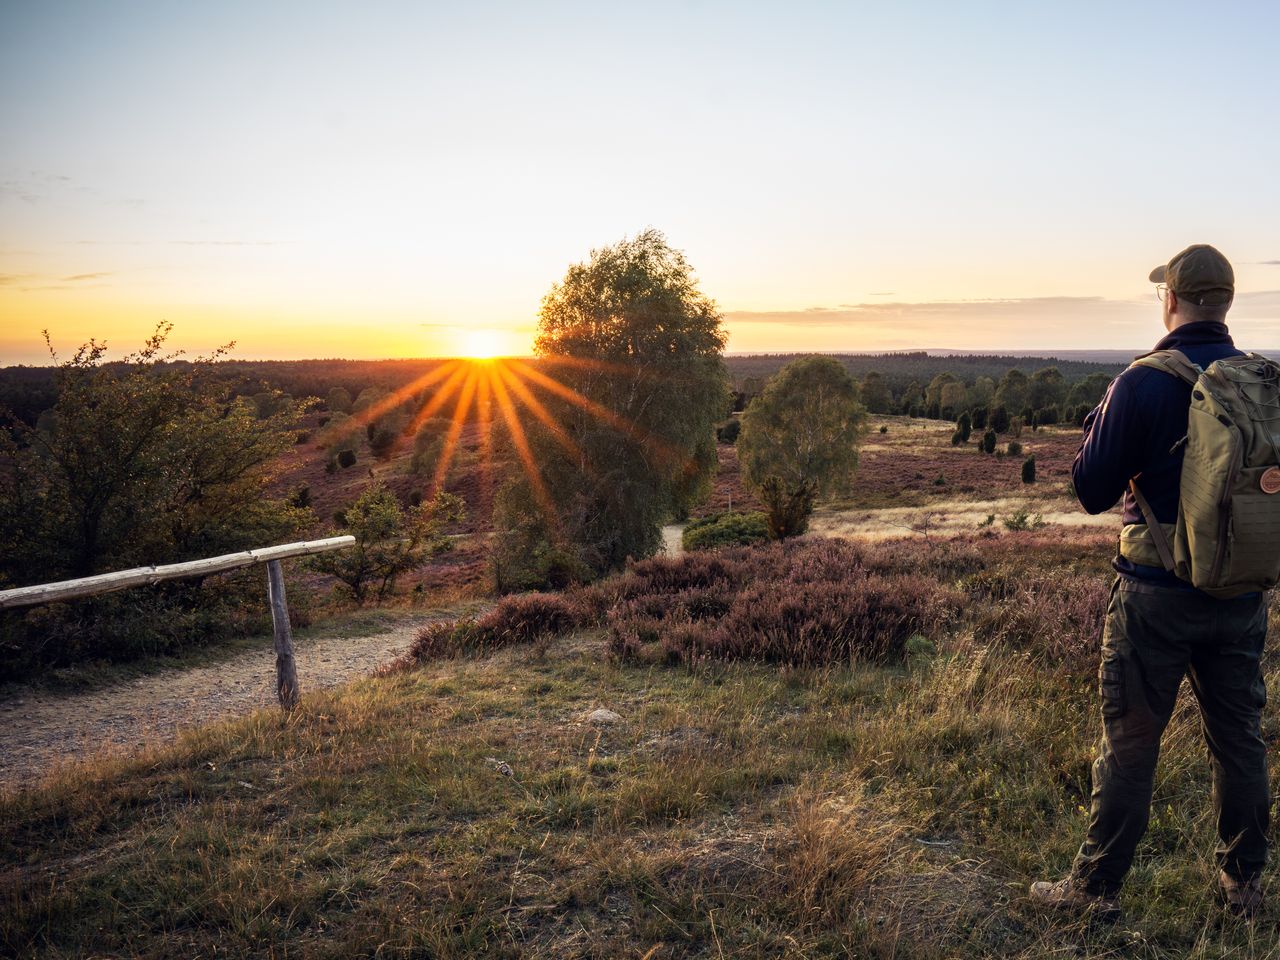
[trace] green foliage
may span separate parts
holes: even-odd
[[[338,453],[337,460],[338,466],[342,468],[348,468],[354,465],[357,461],[357,457],[353,449],[343,449]]]
[[[984,453],[991,454],[995,452],[997,441],[997,436],[994,430],[987,430],[983,436],[981,448]]]
[[[1038,513],[1032,516],[1025,507],[1004,518],[1002,522],[1009,531],[1022,531],[1040,529],[1047,525],[1042,516]]]
[[[1021,455],[1023,452],[1023,447],[1021,443],[1015,440],[1007,442],[1007,451],[1008,455],[1013,456]]]
[[[995,396],[995,402],[1008,410],[1022,410],[1027,404],[1030,391],[1030,383],[1028,377],[1020,370],[1015,368],[1006,372],[998,385]]]
[[[580,401],[552,392],[543,402],[563,429],[559,437],[537,420],[527,425],[541,483],[555,516],[540,552],[566,551],[593,574],[622,567],[628,557],[645,557],[659,548],[661,523],[685,512],[708,493],[717,461],[714,432],[730,403],[722,352],[725,339],[717,306],[699,290],[690,264],[655,230],[593,251],[588,262],[573,265],[542,301],[536,350],[545,369]],[[508,496],[508,511],[497,516],[499,531],[530,527],[526,513],[542,511],[535,488],[526,485],[527,496]]]
[[[991,413],[989,423],[990,427],[998,434],[1006,433],[1009,429],[1010,425],[1010,418],[1007,408],[1002,405],[994,408]]]
[[[865,376],[859,385],[860,399],[866,409],[871,413],[882,414],[891,412],[893,405],[893,398],[887,383],[880,373],[872,371]]]
[[[768,540],[770,535],[767,515],[762,512],[727,512],[708,516],[691,522],[685,529],[682,536],[682,543],[685,550],[711,549],[716,547],[745,545]]]
[[[1025,459],[1022,465],[1021,472],[1021,478],[1024,485],[1036,482],[1036,462],[1035,455],[1033,454]]]
[[[769,535],[776,540],[801,535],[806,532],[809,517],[812,513],[815,496],[815,486],[810,480],[788,485],[776,475],[769,475],[759,487],[758,494],[766,508]]]
[[[405,512],[392,492],[379,482],[366,489],[356,501],[343,512],[343,533],[356,537],[356,544],[350,548],[317,555],[308,562],[313,569],[333,576],[346,585],[355,601],[361,605],[372,595],[381,600],[393,591],[396,579],[402,574],[421,566],[434,555],[449,549],[450,541],[442,534],[447,524],[461,520],[466,513],[459,497],[441,492],[431,501]]]
[[[738,449],[745,478],[766,501],[776,536],[787,536],[799,526],[794,515],[798,509],[811,510],[814,498],[847,490],[858,464],[858,444],[866,414],[858,400],[855,385],[840,362],[828,357],[812,356],[793,361],[768,382],[762,395],[743,413]]]
[[[957,421],[957,430],[961,435],[961,443],[967,443],[970,438],[973,425],[969,411],[966,411],[961,413]]]
[[[279,455],[292,445],[299,416],[306,407],[278,394],[272,397],[273,414],[260,418],[260,404],[234,396],[229,385],[216,380],[210,358],[183,365],[164,364],[163,345],[171,327],[162,324],[142,348],[119,364],[103,364],[105,346],[92,340],[55,367],[57,401],[44,429],[34,430],[11,418],[0,432],[0,580],[27,583],[82,576],[135,565],[181,561],[268,544],[296,531],[306,514],[268,493]]]
[[[553,519],[548,517],[537,501],[528,477],[517,474],[510,477],[498,493],[494,508],[495,528],[500,534],[495,540],[490,560],[495,587],[500,594],[530,590],[563,589],[573,584],[587,582],[593,578],[594,571],[582,558],[583,549],[565,539]]]
[[[1036,371],[1030,379],[1027,399],[1027,403],[1036,409],[1059,405],[1066,401],[1068,390],[1067,381],[1056,367],[1048,367]]]

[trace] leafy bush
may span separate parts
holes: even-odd
[[[715,547],[744,545],[769,540],[768,517],[764,512],[750,512],[736,513],[732,512],[712,515],[692,521],[684,530],[682,538],[683,547],[687,550],[709,549]]]
[[[1020,456],[1023,452],[1023,447],[1021,443],[1015,440],[1008,442],[1007,449],[1008,456]]]
[[[337,457],[337,463],[340,468],[348,468],[354,465],[358,461],[354,451],[349,449],[345,449],[340,451]]]
[[[990,454],[994,453],[997,442],[997,433],[993,430],[987,430],[984,434],[981,447],[984,453]]]
[[[1012,531],[1020,531],[1040,529],[1047,524],[1039,513],[1032,516],[1026,508],[1021,508],[1003,520],[1004,527]]]
[[[1024,460],[1021,470],[1021,478],[1024,485],[1036,482],[1036,464],[1035,455],[1033,453]]]
[[[736,443],[741,430],[741,424],[739,418],[731,418],[716,429],[717,440],[722,443],[731,445]]]
[[[452,494],[439,493],[434,500],[406,513],[391,492],[379,483],[371,486],[342,514],[344,531],[357,539],[351,548],[318,555],[310,559],[312,569],[334,576],[346,586],[357,603],[363,603],[371,593],[382,599],[393,590],[395,581],[400,575],[423,564],[432,556],[449,549],[451,542],[442,535],[445,524],[461,519],[464,513],[462,501]]]

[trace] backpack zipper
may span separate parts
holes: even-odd
[[[1233,490],[1241,468],[1243,459],[1243,438],[1235,424],[1223,414],[1219,414],[1217,419],[1229,428],[1232,439],[1232,455],[1231,464],[1219,503],[1219,537],[1214,561],[1210,574],[1210,586],[1220,585],[1230,529],[1230,508],[1233,497]],[[1223,403],[1221,395],[1211,394],[1220,408],[1232,408],[1231,404]],[[1214,379],[1222,379],[1237,395],[1239,391],[1234,383],[1226,376]]]

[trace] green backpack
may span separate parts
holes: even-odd
[[[1134,478],[1129,485],[1147,523],[1126,525],[1121,532],[1120,554],[1138,564],[1161,566],[1210,595],[1224,599],[1271,588],[1280,580],[1280,364],[1256,354],[1220,359],[1203,371],[1178,350],[1162,350],[1137,358],[1132,365],[1152,367],[1179,378],[1192,386],[1187,435],[1178,444],[1185,446],[1176,524],[1159,524]]]

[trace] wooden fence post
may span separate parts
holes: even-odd
[[[290,710],[297,704],[299,694],[295,660],[281,564],[279,560],[271,560],[267,563],[268,573],[268,595],[272,613],[276,659],[278,696],[283,709]]]

